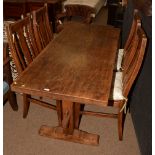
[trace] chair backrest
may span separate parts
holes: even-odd
[[[124,68],[123,73],[123,94],[126,98],[127,97],[130,90],[137,76],[141,66],[145,52],[145,51],[147,40],[145,33],[141,27],[139,27],[136,34],[134,42],[137,42],[134,44],[134,48],[133,49],[137,52],[134,52],[134,56],[131,63],[130,63],[129,67]]]
[[[138,10],[135,9],[134,11],[132,24],[130,30],[127,40],[124,47],[124,52],[127,52],[129,48],[131,43],[132,43],[132,38],[133,40],[134,35],[136,32],[139,24],[141,24],[141,21]]]
[[[32,13],[33,23],[35,35],[38,46],[40,51],[42,51],[53,38],[53,33],[50,26],[48,15],[48,11],[47,4],[45,4],[45,6],[37,10],[34,10]]]
[[[17,72],[20,74],[33,60],[39,53],[38,46],[37,48],[36,41],[34,35],[32,20],[31,20],[30,16],[29,16],[22,19],[17,21],[17,22],[10,24],[9,23],[6,27],[7,33],[7,37],[11,53],[13,59],[16,66]]]
[[[138,11],[136,10],[134,10],[133,22],[132,23],[131,29],[129,35],[129,36],[125,45],[124,49],[124,53],[122,63],[122,69],[127,68],[129,67],[130,63],[131,63],[133,58],[136,51],[135,48],[136,48],[136,44],[139,42],[136,42],[137,32],[138,28],[141,27],[141,22]]]

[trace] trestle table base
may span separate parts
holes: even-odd
[[[51,127],[44,125],[42,125],[39,131],[39,135],[44,136],[50,138],[58,139],[72,142],[84,144],[93,145],[97,146],[99,143],[99,135],[93,134],[83,131],[76,129],[74,129],[73,134],[66,134],[63,132],[63,128],[58,126],[59,127]]]

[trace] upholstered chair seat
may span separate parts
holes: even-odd
[[[110,96],[110,100],[123,100],[124,98],[122,92],[123,87],[122,78],[122,72],[116,72],[114,76],[115,76],[114,79],[113,85],[111,91]]]
[[[115,69],[116,71],[120,71],[122,67],[122,62],[124,53],[124,49],[119,49],[118,53],[117,58]]]

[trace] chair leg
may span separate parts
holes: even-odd
[[[62,124],[62,101],[58,100],[56,100],[56,105],[58,118],[58,123],[60,127]]]
[[[11,106],[14,111],[17,111],[18,109],[18,107],[15,93],[10,90],[9,89],[8,95],[8,99]]]
[[[77,103],[75,103],[75,128],[78,129],[79,127],[80,121],[80,117],[81,115],[80,114],[81,104]]]
[[[119,110],[118,113],[118,130],[119,140],[122,140],[123,138],[123,121],[124,123],[123,118],[124,114],[124,110],[123,109],[120,113],[121,107],[122,109],[123,104],[120,104]]]
[[[29,98],[29,95],[25,94],[23,94],[23,118],[26,118],[29,110],[30,102],[28,98]]]

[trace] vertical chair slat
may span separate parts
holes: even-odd
[[[34,33],[31,26],[31,29],[30,27],[31,25],[25,28],[26,35],[27,33],[26,39],[28,40],[26,40],[28,44],[28,46],[32,56],[32,60],[33,59],[39,54],[38,49],[36,45],[35,39],[33,35]]]
[[[127,71],[130,66],[133,59],[136,53],[136,50],[138,45],[138,41],[139,39],[137,35],[134,35],[132,42],[130,45],[130,47],[129,47],[127,52],[126,53],[123,58],[122,67],[125,73],[126,70]],[[135,33],[137,33],[136,31]]]
[[[27,43],[26,38],[24,35],[24,34],[23,30],[22,31],[21,29],[17,32],[18,36],[19,41],[18,39],[21,49],[23,50],[21,50],[23,53],[25,60],[26,58],[26,63],[30,64],[32,61],[32,57]]]
[[[22,55],[20,50],[22,49],[19,49],[19,45],[17,37],[15,35],[14,40],[14,44],[16,52],[13,53],[17,53],[18,61],[20,62],[20,66],[23,71],[26,67],[26,63],[23,58],[23,55]],[[14,56],[13,54],[13,58],[14,60]],[[16,67],[19,68],[19,66]],[[16,61],[16,60],[15,59],[15,61]]]

